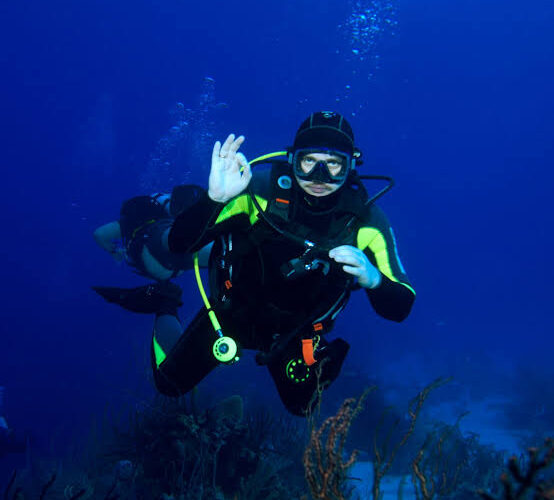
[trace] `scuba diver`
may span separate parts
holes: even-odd
[[[96,243],[117,261],[124,261],[135,269],[136,273],[158,281],[166,281],[179,275],[185,270],[192,268],[193,263],[191,255],[179,255],[169,252],[165,230],[170,227],[176,215],[182,211],[187,205],[195,203],[196,199],[200,197],[203,191],[199,186],[189,185],[180,186],[179,197],[164,193],[134,197],[124,202],[121,207],[119,220],[107,223],[97,228],[93,233]],[[208,252],[203,254],[207,260]]]
[[[107,287],[91,287],[107,301],[116,304],[130,311],[147,314],[155,314],[154,330],[159,332],[159,337],[173,342],[182,332],[182,326],[179,320],[177,310],[183,304],[181,300],[182,289],[170,280],[193,267],[192,255],[170,253],[167,242],[167,229],[171,227],[175,216],[191,203],[195,203],[203,192],[202,188],[192,185],[182,185],[177,196],[162,193],[158,193],[148,196],[136,196],[124,202],[121,207],[119,219],[105,224],[97,228],[93,235],[97,244],[111,255],[118,262],[125,261],[137,273],[155,282],[133,288]],[[200,266],[206,267],[211,246],[200,251]]]
[[[14,430],[9,427],[5,418],[3,415],[3,407],[4,387],[0,386],[0,458],[8,454],[17,453],[24,453],[26,449],[26,441],[16,436]]]
[[[156,388],[165,395],[178,396],[189,392],[219,363],[231,364],[239,359],[241,348],[257,350],[256,363],[267,366],[282,401],[290,413],[305,417],[313,409],[321,393],[338,375],[349,348],[348,342],[340,338],[329,341],[323,336],[330,332],[337,316],[346,305],[352,291],[363,289],[375,311],[384,318],[399,322],[408,316],[415,298],[415,293],[399,260],[394,235],[385,215],[374,201],[392,187],[392,179],[381,176],[360,176],[355,168],[361,164],[361,152],[356,148],[352,127],[338,112],[315,112],[299,126],[292,146],[286,151],[266,155],[249,163],[239,149],[245,138],[230,135],[224,143],[216,142],[213,149],[208,192],[204,191],[176,217],[171,227],[166,230],[169,250],[179,255],[188,255],[213,242],[209,265],[210,297],[205,292],[195,259],[196,278],[205,306],[200,310],[174,345],[159,342],[155,334],[152,345],[152,363]],[[370,199],[361,178],[375,178],[389,181],[389,185]],[[182,187],[176,186],[171,196],[180,196]],[[252,173],[251,166],[267,163],[267,168],[257,167]]]

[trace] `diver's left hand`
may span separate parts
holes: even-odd
[[[339,263],[346,264],[342,266],[345,272],[356,277],[360,286],[370,289],[376,288],[381,284],[382,278],[380,271],[372,264],[362,250],[350,245],[344,245],[334,248],[329,251],[329,257]]]

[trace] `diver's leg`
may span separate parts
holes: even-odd
[[[158,339],[156,331],[154,333],[152,347],[152,363],[155,385],[160,392],[169,396],[178,396],[186,393],[193,389],[205,376],[219,364],[212,353],[212,347],[215,336],[206,310],[204,307],[192,321],[185,331],[168,351],[164,349],[167,339]],[[160,322],[163,316],[159,316]]]
[[[155,316],[153,336],[164,353],[169,353],[177,343],[183,332],[183,327],[178,317],[178,307],[182,305],[181,298],[181,289],[173,283],[168,281],[158,285],[168,291],[173,290],[175,297],[170,298],[160,303]],[[176,299],[178,296],[178,302]]]
[[[290,344],[282,355],[268,365],[269,371],[273,379],[281,399],[288,411],[296,416],[305,416],[313,410],[318,401],[317,392],[326,388],[335,380],[338,375],[349,348],[348,343],[338,337],[329,344],[323,338],[320,344],[322,348],[317,363],[307,368],[302,359],[301,341],[297,339]],[[317,372],[321,368],[321,374],[318,379]]]
[[[157,314],[154,323],[154,335],[158,343],[164,352],[170,352],[171,350],[176,344],[183,332],[183,328],[177,316],[170,314]]]

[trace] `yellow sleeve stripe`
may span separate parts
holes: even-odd
[[[380,271],[391,280],[406,286],[415,296],[415,292],[413,288],[407,284],[402,282],[394,276],[391,266],[387,244],[384,236],[378,229],[374,228],[365,227],[358,230],[357,241],[357,245],[359,249],[363,250],[367,247],[374,254],[377,266]]]
[[[245,194],[234,199],[227,204],[217,218],[215,223],[216,225],[234,216],[241,214],[245,214],[249,216],[250,224],[252,225],[258,220],[258,212],[249,195]],[[268,201],[256,195],[256,199],[264,211]]]
[[[153,345],[154,355],[156,363],[156,368],[160,369],[159,368],[161,364],[166,358],[167,357],[165,353],[157,341],[154,333],[153,340]]]

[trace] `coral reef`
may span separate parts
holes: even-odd
[[[201,411],[193,411],[194,405],[188,404],[185,399],[171,400],[160,397],[140,411],[134,411],[127,423],[114,425],[109,431],[94,432],[94,442],[79,465],[59,464],[36,464],[28,470],[13,475],[4,495],[6,499],[19,500],[34,498],[49,499],[156,500],[160,499],[269,500],[300,498],[305,489],[301,460],[306,440],[305,422],[294,421],[291,417],[277,417],[262,409],[244,414],[242,399],[234,395],[211,408]]]
[[[467,414],[463,413],[457,420],[453,426],[439,422],[434,424],[434,429],[428,433],[424,443],[411,462],[412,476],[412,482],[417,499],[428,500],[435,498],[447,498],[451,500],[463,500],[477,497],[476,490],[485,489],[495,492],[498,488],[497,478],[502,468],[504,459],[503,452],[498,451],[489,446],[485,446],[479,443],[479,436],[475,434],[463,435],[459,426],[460,420]]]
[[[499,477],[503,488],[503,495],[497,498],[505,500],[517,500],[530,499],[539,500],[554,499],[554,475],[551,467],[554,462],[554,438],[545,438],[542,446],[529,448],[526,455],[519,458],[511,456],[507,465],[507,470]],[[478,492],[483,500],[497,500],[495,496],[482,490]],[[545,476],[548,471],[549,476]]]
[[[348,459],[344,460],[343,455],[346,438],[353,420],[360,412],[368,391],[365,391],[359,399],[350,398],[345,400],[336,415],[328,417],[319,428],[313,427],[308,444],[305,451],[303,460],[306,480],[313,498],[327,500],[344,500],[349,497],[346,488],[346,472],[356,462],[357,452],[353,451]]]
[[[373,479],[372,494],[374,499],[378,500],[381,495],[380,488],[380,484],[383,478],[390,470],[397,454],[400,449],[405,446],[407,442],[412,435],[417,421],[424,403],[430,392],[450,381],[450,379],[439,378],[427,386],[410,401],[408,407],[407,418],[409,423],[408,427],[397,442],[392,445],[391,440],[393,432],[398,426],[400,422],[400,417],[396,420],[391,428],[385,434],[379,425],[375,431],[374,440]]]
[[[92,431],[90,442],[77,461],[75,454],[67,460],[36,458],[24,469],[13,474],[4,491],[4,500],[52,499],[75,500],[306,500],[309,496],[315,500],[346,500],[354,497],[354,483],[347,473],[358,457],[357,446],[349,446],[347,439],[353,422],[362,411],[375,387],[370,387],[358,398],[345,399],[337,412],[329,416],[310,416],[307,422],[284,414],[279,416],[264,408],[245,411],[241,397],[234,396],[200,410],[195,399],[169,399],[161,397],[132,411],[128,418]],[[418,500],[441,498],[451,500],[481,499],[486,500],[554,499],[554,440],[548,437],[540,447],[531,447],[526,455],[510,458],[504,471],[504,453],[480,444],[478,434],[462,434],[459,424],[464,414],[452,425],[434,421],[417,425],[426,429],[426,434],[415,435],[415,428],[423,405],[431,392],[449,381],[441,378],[428,385],[409,402],[407,413],[384,425],[385,418],[391,412],[383,411],[382,424],[367,430],[365,440],[374,434],[373,483],[369,495],[375,500],[382,498],[381,482],[386,475],[391,474],[392,465],[401,449],[412,458],[402,466],[398,495],[400,499],[411,469],[413,490]]]

